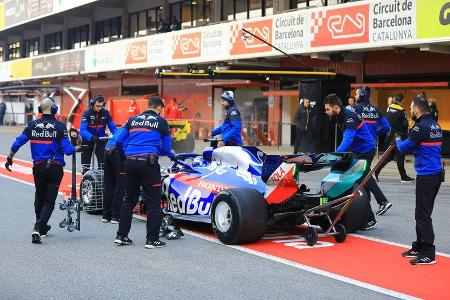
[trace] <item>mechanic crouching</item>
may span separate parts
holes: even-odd
[[[69,140],[67,131],[64,124],[55,119],[55,115],[58,109],[53,99],[47,97],[43,99],[38,109],[42,116],[41,118],[27,124],[23,132],[18,136],[13,144],[9,155],[5,164],[6,169],[10,171],[9,167],[13,164],[13,158],[15,154],[21,146],[30,141],[33,164],[33,175],[36,189],[34,206],[35,210],[36,220],[32,234],[32,243],[41,243],[41,238],[46,236],[51,227],[48,222],[54,209],[55,201],[58,194],[58,190],[63,177],[63,168],[65,164],[64,158],[64,154],[69,155],[74,154],[76,150]]]
[[[412,248],[402,254],[403,257],[414,258],[409,262],[413,265],[427,265],[436,263],[435,257],[434,234],[431,217],[436,197],[440,188],[441,183],[445,176],[441,161],[442,153],[442,131],[438,124],[429,113],[427,99],[421,96],[417,96],[412,100],[411,107],[411,113],[412,119],[416,122],[407,139],[403,141],[399,137],[396,141],[397,148],[404,154],[409,154],[413,153],[415,157],[415,162],[414,166],[417,174],[416,181],[416,203],[415,214],[417,239],[412,244]]]
[[[340,99],[336,94],[330,94],[324,99],[325,113],[331,118],[336,118],[338,126],[342,128],[344,132],[342,141],[336,150],[338,152],[345,152],[349,150],[356,155],[357,158],[366,160],[368,165],[363,175],[363,179],[370,171],[370,167],[375,153],[375,142],[368,127],[363,122],[359,115],[350,109],[344,108]],[[370,178],[366,185],[367,189],[374,194],[376,199],[386,199],[373,178]],[[374,228],[377,223],[375,216],[370,208],[368,223],[362,229],[366,230]]]
[[[234,100],[234,93],[231,91],[225,91],[221,96],[221,104],[225,107],[226,111],[226,116],[222,125],[208,133],[208,137],[212,137],[221,134],[222,140],[218,144],[218,146],[242,146],[243,144],[241,136],[242,124],[239,110]]]
[[[119,224],[120,213],[124,196],[125,188],[125,162],[120,157],[116,147],[116,137],[119,132],[124,129],[120,128],[112,138],[107,143],[105,148],[104,165],[104,178],[103,201],[103,215],[102,222],[105,223],[111,222],[113,224]]]
[[[160,97],[151,97],[148,102],[149,109],[145,112],[137,116],[130,118],[124,126],[119,131],[116,137],[116,146],[119,153],[123,159],[126,159],[126,196],[122,206],[118,230],[115,243],[119,245],[129,245],[133,242],[128,236],[130,230],[133,210],[137,203],[141,187],[143,192],[142,199],[147,209],[147,232],[145,248],[151,249],[165,247],[165,243],[159,240],[159,231],[161,224],[160,210],[161,206],[161,177],[160,166],[158,162],[159,156],[166,155],[174,161],[175,157],[171,150],[171,138],[168,124],[166,120],[159,115],[165,105]],[[127,144],[125,151],[123,145],[126,140]]]
[[[104,161],[104,155],[106,140],[99,139],[106,136],[106,126],[108,126],[110,132],[113,134],[118,130],[110,115],[109,111],[104,108],[105,104],[104,96],[98,95],[92,98],[89,103],[90,107],[87,111],[84,112],[81,120],[80,133],[82,140],[83,151],[81,155],[82,172],[83,174],[88,170],[93,152],[95,153],[100,169]]]

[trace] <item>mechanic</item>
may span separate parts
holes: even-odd
[[[126,196],[122,206],[118,230],[115,243],[119,245],[129,245],[133,242],[128,236],[131,226],[132,213],[138,199],[141,187],[143,191],[142,199],[147,209],[147,225],[146,248],[159,248],[165,246],[165,243],[159,240],[159,231],[161,224],[160,212],[161,194],[161,174],[158,159],[160,155],[167,155],[171,160],[175,160],[175,156],[171,151],[171,138],[167,121],[159,115],[164,107],[164,103],[160,97],[151,97],[148,102],[149,109],[138,116],[129,119],[122,129],[118,133],[116,137],[116,144],[117,150],[123,159],[126,159]],[[126,139],[128,143],[125,150],[123,145]]]
[[[427,101],[424,97],[417,96],[412,100],[411,107],[411,113],[412,119],[416,122],[407,139],[403,141],[399,138],[396,141],[397,148],[404,154],[414,154],[415,158],[415,162],[414,166],[417,173],[416,182],[416,203],[415,214],[417,239],[412,244],[412,248],[402,254],[402,257],[415,258],[409,262],[414,265],[429,264],[436,264],[435,256],[434,235],[431,217],[435,200],[444,177],[445,177],[441,162],[442,152],[442,132],[440,127],[430,114]]]
[[[376,146],[378,140],[378,136],[385,136],[390,130],[390,126],[387,120],[379,110],[370,103],[370,88],[365,86],[357,87],[356,96],[357,104],[355,107],[355,112],[361,117],[363,124],[367,125]],[[373,193],[376,200],[379,205],[379,210],[375,213],[378,215],[383,215],[386,211],[392,207],[392,203],[389,202],[375,181],[371,180],[371,182],[368,186],[368,190]],[[372,151],[368,152],[363,155],[365,159],[367,159],[370,167],[375,155],[375,149]]]
[[[367,160],[368,165],[362,178],[364,178],[370,171],[370,167],[375,151],[375,142],[368,127],[357,113],[349,109],[344,108],[340,99],[336,94],[330,94],[324,99],[325,112],[331,119],[336,118],[338,126],[344,130],[342,142],[336,150],[338,152],[345,152],[349,150],[356,155],[357,158]],[[366,188],[380,198],[385,197],[372,177],[366,184]],[[371,208],[370,210],[368,222],[363,229],[367,230],[375,227],[377,223]]]
[[[89,168],[91,158],[95,147],[95,153],[99,167],[101,169],[104,161],[104,155],[106,140],[99,139],[106,136],[106,126],[108,126],[110,132],[114,134],[117,130],[116,126],[111,117],[109,111],[104,108],[106,102],[103,96],[97,95],[92,98],[89,103],[90,108],[84,112],[81,121],[80,130],[80,134],[82,138],[82,142],[83,150],[81,155],[82,173],[84,174]]]
[[[428,102],[430,114],[435,122],[438,122],[439,116],[439,114],[436,103],[437,103],[437,99],[433,98],[428,98]]]
[[[392,99],[392,103],[388,107],[386,116],[389,123],[391,127],[391,131],[388,134],[386,138],[386,142],[390,141],[390,136],[397,135],[403,140],[408,136],[408,132],[409,128],[406,114],[406,110],[401,106],[404,98],[402,93],[396,93]],[[405,156],[396,147],[394,152],[393,151],[379,167],[376,171],[374,175],[376,180],[379,181],[378,178],[381,171],[387,164],[395,158],[397,165],[398,170],[401,177],[401,182],[411,182],[415,180],[406,174],[405,165],[404,167]]]
[[[125,162],[120,158],[116,148],[116,138],[120,131],[125,129],[120,128],[108,142],[105,149],[104,166],[104,178],[103,201],[103,215],[102,222],[105,223],[111,222],[113,224],[118,224],[119,222],[121,209],[125,191]],[[123,147],[126,148],[125,144]]]
[[[218,144],[218,146],[242,146],[243,144],[241,137],[242,125],[239,109],[235,103],[234,99],[234,95],[233,91],[225,91],[221,96],[221,104],[226,108],[226,114],[225,119],[222,125],[208,133],[208,137],[210,138],[219,134],[221,134],[222,140]]]
[[[17,137],[12,145],[9,155],[5,164],[6,169],[10,171],[9,167],[13,165],[13,158],[15,154],[21,146],[30,141],[33,164],[33,175],[36,189],[34,206],[35,210],[36,220],[32,234],[32,243],[41,243],[41,238],[46,236],[51,227],[48,223],[54,208],[55,202],[60,184],[63,177],[63,168],[65,164],[64,155],[72,155],[76,150],[69,140],[67,131],[64,124],[55,119],[55,115],[59,109],[52,98],[46,97],[42,101],[38,109],[42,115],[39,119],[29,122],[22,133]]]

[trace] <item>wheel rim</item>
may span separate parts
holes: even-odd
[[[92,181],[87,180],[82,182],[82,198],[84,203],[88,204],[90,203],[93,196],[93,186],[91,182]]]
[[[226,232],[231,228],[232,224],[232,214],[230,206],[225,202],[222,201],[217,204],[214,215],[215,219],[215,224],[218,230],[222,232]]]

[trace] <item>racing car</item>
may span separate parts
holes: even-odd
[[[256,147],[250,146],[235,146],[217,147],[218,139],[208,139],[211,145],[204,150],[202,154],[189,153],[177,155],[177,160],[172,167],[165,170],[162,180],[162,196],[164,213],[176,220],[185,220],[197,222],[210,223],[218,239],[225,244],[242,244],[256,242],[262,238],[269,226],[280,224],[291,226],[307,224],[305,239],[308,245],[314,245],[318,239],[317,224],[327,234],[332,234],[337,242],[344,242],[347,232],[353,232],[363,227],[367,222],[370,206],[368,193],[363,189],[358,189],[357,195],[353,192],[362,178],[367,167],[367,161],[355,159],[350,153],[307,153],[300,155],[268,155]],[[321,169],[330,166],[330,173],[322,180],[317,191],[310,191],[304,183],[303,177],[309,172]],[[350,197],[355,197],[349,204]]]

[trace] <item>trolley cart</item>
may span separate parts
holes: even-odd
[[[394,149],[396,145],[392,143],[377,162],[373,169],[368,173],[351,194],[339,198],[328,202],[325,204],[308,209],[303,212],[303,216],[307,226],[304,237],[306,242],[309,246],[315,245],[319,237],[329,236],[332,235],[339,244],[346,239],[347,232],[345,226],[339,222],[352,203],[359,197],[363,195],[363,189],[374,173]],[[324,217],[327,221],[326,225],[320,224],[324,231],[321,235],[317,231],[312,225],[311,218]],[[333,216],[331,214],[337,212],[337,215]]]

